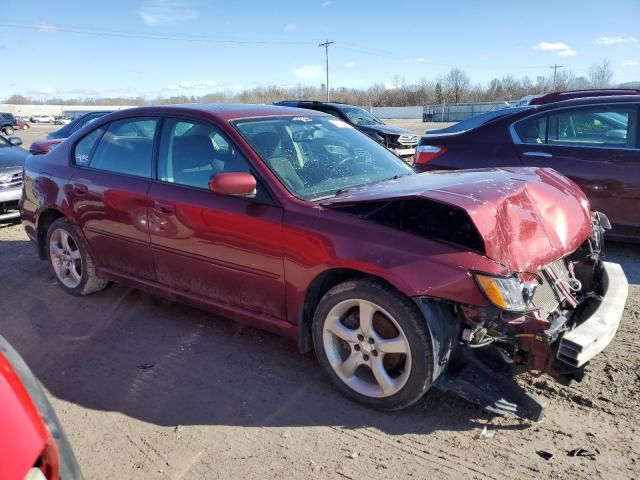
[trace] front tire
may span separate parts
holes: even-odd
[[[97,277],[93,260],[90,255],[82,238],[65,218],[61,218],[54,221],[50,226],[47,233],[46,250],[48,254],[49,268],[60,286],[68,293],[78,296],[87,295],[104,289],[108,282]]]
[[[342,283],[329,290],[320,301],[314,315],[312,330],[315,349],[319,361],[339,389],[347,396],[369,407],[386,410],[396,410],[404,408],[418,401],[431,386],[433,378],[433,348],[425,320],[411,300],[392,289],[375,281],[359,279]]]
[[[13,134],[14,132],[13,128],[9,126],[6,126],[4,130],[6,135],[9,136]]]

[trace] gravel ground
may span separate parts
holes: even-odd
[[[638,478],[640,474],[640,344],[637,333],[640,310],[640,246],[609,244],[609,259],[621,262],[632,285],[625,313],[617,335],[608,349],[594,360],[584,381],[566,388],[543,377],[522,376],[522,384],[548,403],[545,421],[538,423],[492,416],[452,395],[431,391],[414,407],[392,415],[368,410],[345,399],[327,382],[314,358],[298,355],[295,346],[269,333],[243,327],[195,309],[169,302],[117,284],[97,294],[81,298],[67,296],[57,287],[44,262],[39,261],[19,224],[0,224],[0,293],[4,313],[0,319],[0,331],[19,351],[46,388],[87,478],[132,478],[136,479],[259,478],[341,479],[370,478]],[[595,457],[567,457],[568,451],[583,447]],[[542,460],[535,452],[544,449],[556,455],[551,461]],[[28,134],[45,132],[40,125]],[[479,435],[486,425],[489,436]]]

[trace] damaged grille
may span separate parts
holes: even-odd
[[[405,146],[413,146],[417,145],[419,139],[418,136],[414,135],[400,135],[397,140],[400,145]]]
[[[4,183],[0,183],[0,188],[13,188],[22,187],[23,181],[23,175],[22,171],[17,173],[13,174],[11,178],[8,182]]]
[[[533,305],[538,308],[543,318],[545,318],[559,307],[565,297],[558,291],[555,285],[555,281],[549,274],[547,270],[552,269],[555,275],[561,281],[569,282],[572,278],[567,266],[565,259],[560,259],[549,266],[540,272],[544,282],[536,287],[532,300]]]

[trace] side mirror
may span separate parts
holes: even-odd
[[[19,137],[14,137],[16,136],[12,137],[11,137],[8,139],[10,144],[14,146],[19,146],[23,144],[23,142],[21,138]]]
[[[223,195],[253,197],[256,195],[256,189],[257,185],[255,177],[251,174],[246,172],[225,172],[213,175],[209,181],[209,189],[213,192]]]

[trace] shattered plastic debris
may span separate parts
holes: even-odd
[[[554,456],[554,454],[550,452],[543,450],[539,450],[535,452],[546,461],[550,461]]]
[[[485,439],[492,438],[495,434],[495,432],[489,432],[486,425],[479,435],[480,440],[481,439]]]
[[[567,455],[571,457],[587,457],[593,460],[595,460],[595,458],[596,454],[587,450],[583,448],[577,448],[575,449],[567,452]]]
[[[180,439],[182,435],[183,427],[182,425],[179,425],[174,428],[174,433],[176,434],[176,438],[179,439]]]

